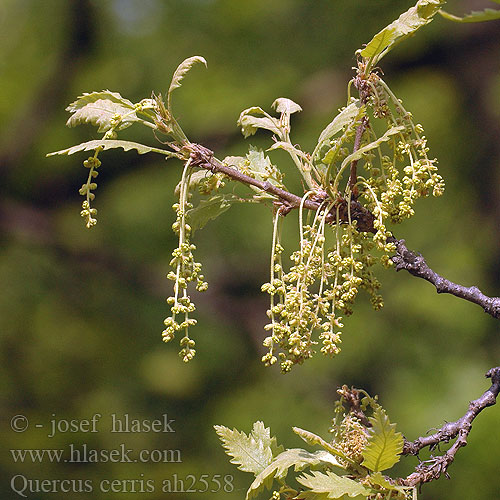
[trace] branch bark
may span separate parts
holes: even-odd
[[[408,249],[404,239],[398,240],[393,237],[390,241],[396,244],[396,255],[391,258],[395,265],[396,271],[405,270],[414,276],[421,278],[433,284],[436,288],[437,293],[448,293],[473,303],[480,305],[486,313],[497,319],[500,319],[500,297],[488,297],[475,286],[467,287],[457,284],[441,276],[430,268],[427,264],[423,256],[416,253]]]
[[[420,437],[413,442],[405,441],[402,455],[417,455],[421,449],[427,447],[431,450],[435,449],[440,443],[446,443],[456,437],[456,441],[444,455],[436,457],[432,457],[428,460],[420,463],[414,472],[401,482],[407,486],[416,486],[437,479],[443,474],[447,474],[448,467],[454,460],[459,449],[467,445],[467,438],[472,427],[472,423],[482,410],[495,404],[500,390],[500,367],[494,367],[484,375],[492,380],[492,386],[479,398],[469,403],[468,411],[461,418],[454,422],[447,423],[435,433],[428,436]]]
[[[224,164],[216,158],[211,150],[198,144],[191,143],[183,147],[189,151],[192,165],[201,168],[211,171],[215,173],[219,172],[224,174],[232,179],[241,183],[257,187],[263,191],[273,195],[282,206],[280,214],[285,215],[293,209],[297,208],[301,205],[302,199],[301,197],[276,186],[266,181],[261,181],[249,176],[230,166]],[[374,219],[374,215],[356,200],[351,200],[350,205],[350,214],[351,220],[356,220],[358,230],[365,232],[376,232],[373,225]],[[347,201],[343,199],[337,199],[327,218],[327,222],[331,224],[336,222],[337,207],[338,208],[340,220],[345,223],[349,220],[349,216],[347,206]],[[324,197],[318,197],[304,200],[303,204],[304,208],[315,211],[319,209],[324,203],[327,196],[325,192]]]

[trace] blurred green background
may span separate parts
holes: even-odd
[[[199,258],[211,287],[197,299],[199,325],[192,331],[199,349],[194,361],[185,366],[177,356],[177,345],[161,343],[161,333],[171,284],[164,278],[176,239],[171,232],[173,193],[182,165],[120,151],[104,153],[96,200],[100,223],[88,232],[79,216],[81,201],[78,190],[88,174],[81,164],[86,154],[46,159],[44,154],[99,137],[92,127],[65,128],[65,106],[81,93],[109,88],[134,101],[166,90],[173,70],[186,56],[204,55],[209,68],[195,67],[175,97],[176,112],[190,139],[214,149],[220,158],[248,150],[235,124],[241,109],[257,104],[268,110],[275,97],[286,96],[300,103],[305,111],[293,117],[293,140],[310,151],[318,134],[344,102],[355,51],[414,1],[313,0],[1,0],[0,119],[0,311],[2,476],[0,497],[14,499],[10,479],[21,489],[24,479],[87,479],[93,482],[93,493],[23,492],[29,499],[242,499],[252,477],[230,465],[211,426],[216,423],[249,431],[254,420],[263,420],[287,447],[303,445],[290,429],[295,425],[326,436],[338,385],[355,385],[377,395],[407,439],[412,439],[463,415],[469,401],[478,397],[489,385],[482,375],[500,360],[499,324],[475,305],[437,294],[432,286],[405,273],[380,270],[386,308],[374,313],[363,296],[346,323],[342,353],[335,360],[317,357],[285,376],[260,364],[267,298],[258,290],[267,279],[271,232],[271,214],[263,206],[236,207],[195,235]],[[488,295],[499,295],[500,49],[500,24],[456,25],[438,19],[383,60],[384,77],[423,126],[448,186],[444,198],[420,201],[415,218],[394,229],[441,274],[463,284],[480,286]],[[423,487],[421,500],[493,499],[499,497],[500,413],[496,406],[479,415],[466,446],[449,470],[451,477]],[[116,448],[180,450],[181,463],[15,463],[8,449],[67,448],[70,444],[103,450]],[[161,493],[161,480],[190,477],[209,480],[233,474],[233,492]],[[111,413],[142,419],[174,418],[173,433],[113,434],[109,432]],[[61,433],[49,439],[50,420],[87,420],[102,413],[97,433]],[[133,480],[121,494],[100,492],[100,480]],[[449,3],[449,10],[460,14],[489,3],[463,0]],[[121,136],[154,145],[153,134],[133,127]],[[25,415],[31,424],[25,433],[13,433],[9,423],[14,415]],[[417,463],[416,458],[405,458],[397,472],[407,475]],[[258,134],[250,143],[268,148],[269,136]],[[287,162],[285,153],[275,152],[274,161]],[[296,221],[292,214],[285,224],[292,231]],[[155,492],[148,492],[146,480],[155,481]]]

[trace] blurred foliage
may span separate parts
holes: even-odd
[[[187,56],[202,54],[208,61],[208,70],[195,70],[176,97],[176,112],[190,137],[216,150],[219,157],[248,150],[234,123],[242,109],[258,103],[267,109],[276,97],[287,95],[305,108],[295,123],[295,139],[307,148],[345,99],[345,86],[355,61],[353,52],[414,1],[308,0],[179,0],[175,1],[147,0],[3,0],[1,8],[0,78],[2,83],[0,154],[0,274],[1,433],[5,448],[56,448],[87,443],[89,448],[180,449],[183,463],[16,464],[5,450],[0,461],[3,478],[18,474],[37,479],[92,478],[94,494],[34,493],[27,498],[139,498],[242,499],[249,479],[230,465],[211,426],[217,424],[246,429],[261,419],[292,446],[301,444],[290,428],[299,426],[324,435],[329,427],[336,387],[346,382],[376,394],[409,440],[462,415],[468,403],[489,386],[481,376],[500,359],[497,322],[475,306],[437,293],[428,283],[389,270],[382,275],[386,307],[376,314],[367,303],[359,304],[346,329],[342,354],[334,360],[316,358],[286,377],[259,364],[267,300],[258,290],[267,277],[271,230],[271,215],[262,207],[242,206],[208,225],[196,242],[211,289],[199,301],[198,356],[188,367],[177,357],[175,346],[163,345],[160,336],[170,284],[163,278],[175,240],[171,232],[173,191],[181,166],[122,152],[106,152],[97,201],[101,221],[90,233],[81,226],[78,189],[86,173],[76,157],[45,159],[45,153],[95,138],[92,128],[65,129],[65,106],[82,92],[111,88],[134,100],[149,96],[152,90],[164,92],[174,67]],[[384,77],[423,125],[448,186],[444,197],[420,204],[414,219],[396,229],[412,248],[421,251],[435,270],[457,282],[477,285],[492,295],[499,295],[499,147],[500,39],[499,25],[457,25],[438,20],[383,60]],[[498,408],[489,409],[477,419],[468,443],[450,469],[451,481],[443,479],[422,489],[421,499],[496,498],[500,485],[497,472],[500,444]],[[171,476],[235,474],[235,492],[207,494],[129,493],[104,494],[98,491],[99,479],[154,479],[158,483]],[[112,412],[152,420],[168,413],[176,433],[111,434],[108,430]],[[47,436],[52,418],[90,419],[95,412],[103,414],[98,433]],[[12,415],[25,414],[32,424],[24,434],[9,429]],[[457,1],[453,12],[469,12],[472,1]],[[7,480],[1,484],[0,496],[15,499]],[[418,460],[405,459],[408,473]],[[144,141],[154,145],[154,138],[145,132]],[[293,213],[284,224],[294,227]]]

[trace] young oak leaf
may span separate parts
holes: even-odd
[[[452,21],[462,23],[471,23],[488,21],[500,19],[500,10],[496,9],[485,8],[484,10],[480,11],[473,11],[466,15],[461,17],[454,15],[442,10],[439,11],[440,15],[446,19]],[[498,3],[500,3],[498,0],[492,0]]]
[[[279,128],[280,124],[278,119],[272,117],[261,108],[256,106],[254,106],[241,111],[237,124],[241,129],[242,133],[245,138],[255,134],[259,128],[268,130],[279,136],[281,132]]]
[[[371,60],[374,65],[385,55],[391,50],[393,46],[415,33],[420,28],[431,22],[435,14],[439,11],[440,7],[446,3],[446,0],[418,0],[415,5],[399,16],[399,18],[390,24],[374,36],[372,40],[362,49],[357,51],[363,58]]]
[[[170,112],[171,110],[171,95],[174,90],[182,86],[182,81],[186,74],[191,69],[193,65],[197,63],[201,63],[207,66],[207,61],[201,56],[193,56],[184,60],[177,68],[174,73],[168,90],[167,99],[167,106]]]
[[[131,101],[122,97],[119,93],[104,90],[99,92],[85,93],[65,109],[72,114],[65,125],[73,127],[83,123],[89,123],[99,127],[98,132],[102,133],[112,129],[121,130],[130,126],[134,122],[138,120],[134,105]]]
[[[79,144],[66,149],[47,154],[46,156],[63,155],[70,155],[82,151],[92,151],[98,149],[104,150],[118,148],[122,148],[124,151],[135,150],[140,154],[144,154],[152,152],[158,153],[166,156],[167,157],[174,157],[178,156],[174,152],[148,146],[142,144],[129,141],[117,140],[103,139],[101,140],[94,140]]]
[[[354,498],[361,497],[366,497],[373,493],[373,492],[358,482],[343,476],[339,476],[332,472],[328,471],[325,473],[318,471],[311,471],[310,475],[305,473],[301,476],[297,477],[297,481],[304,486],[310,489],[313,493],[328,494],[327,498],[332,499],[338,499],[348,497]],[[298,498],[303,498],[300,494]]]
[[[307,443],[314,446],[316,445],[320,446],[325,450],[330,453],[340,458],[346,462],[353,462],[344,455],[341,451],[337,449],[329,443],[319,436],[311,432],[297,427],[292,427],[293,431],[303,439]],[[342,465],[332,456],[335,465],[342,467]]]
[[[214,427],[226,450],[226,453],[232,457],[231,463],[236,464],[240,470],[252,473],[257,476],[271,463],[274,457],[283,451],[283,447],[277,445],[276,438],[271,436],[270,429],[265,427],[263,422],[259,421],[254,423],[253,428],[248,437],[246,434],[235,429],[231,430],[225,426],[219,425],[215,425]]]
[[[334,457],[329,453],[322,450],[311,453],[303,449],[297,448],[292,449],[288,449],[279,454],[262,472],[258,474],[248,490],[246,496],[246,500],[249,500],[257,496],[264,488],[270,489],[274,478],[283,479],[287,474],[289,468],[293,466],[295,471],[300,471],[307,467],[322,465],[327,466],[335,465],[331,460],[335,461]]]
[[[368,430],[369,433],[368,442],[363,451],[363,455],[364,459],[361,465],[374,472],[382,471],[390,468],[400,460],[400,455],[403,449],[404,440],[402,434],[395,431],[396,424],[391,424],[385,411],[381,407],[376,409],[372,417],[369,418],[372,427]]]

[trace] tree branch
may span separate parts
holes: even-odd
[[[497,319],[500,319],[500,297],[489,297],[484,294],[475,286],[465,287],[452,282],[444,278],[432,270],[427,264],[424,257],[409,250],[406,246],[404,239],[398,240],[394,238],[387,240],[396,244],[396,255],[391,258],[397,271],[404,269],[414,276],[424,279],[433,284],[436,288],[437,293],[448,293],[473,303],[480,305],[486,313]]]
[[[463,417],[454,422],[447,423],[435,433],[431,435],[419,438],[412,442],[405,441],[402,455],[417,455],[421,449],[428,446],[432,450],[437,447],[440,442],[446,443],[457,436],[456,441],[452,446],[444,455],[437,457],[432,457],[428,460],[419,464],[416,468],[416,471],[403,480],[403,484],[407,486],[414,486],[437,479],[443,474],[447,474],[447,469],[454,460],[456,454],[460,448],[467,445],[467,438],[472,427],[472,423],[479,413],[486,408],[495,404],[498,395],[500,391],[500,366],[489,370],[484,376],[492,379],[492,386],[479,398],[470,402],[468,410]]]
[[[266,181],[261,181],[245,174],[233,167],[224,164],[216,158],[211,150],[198,144],[191,143],[183,147],[189,152],[192,165],[215,173],[219,172],[224,174],[232,179],[241,183],[254,186],[276,197],[282,207],[280,214],[285,215],[302,204],[301,197],[276,186]],[[374,219],[373,214],[356,200],[350,200],[350,218],[357,221],[357,227],[359,231],[376,233],[373,225]],[[349,212],[346,199],[338,198],[326,219],[329,224],[337,223],[337,208],[341,222],[349,222]],[[321,192],[309,199],[305,199],[303,203],[304,208],[315,211],[323,205],[327,198],[327,194]]]

